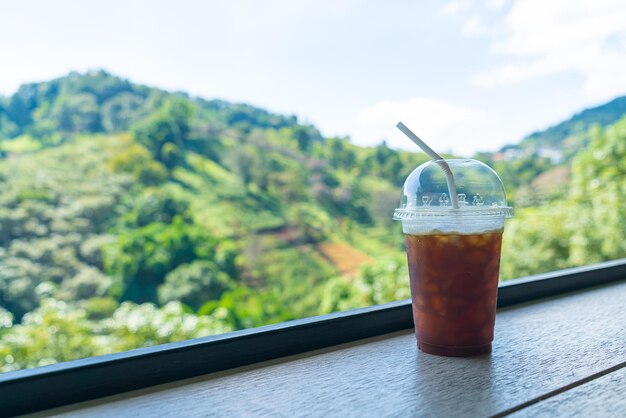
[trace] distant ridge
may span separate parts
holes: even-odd
[[[544,130],[535,132],[527,136],[518,144],[508,145],[502,148],[501,153],[510,150],[518,150],[537,154],[548,149],[561,151],[567,160],[588,143],[588,137],[589,129],[594,125],[607,126],[617,121],[626,114],[626,96],[621,96],[601,105],[583,110],[566,120]]]
[[[26,134],[37,138],[48,137],[60,134],[82,133],[86,134],[124,132],[158,108],[168,99],[177,98],[187,102],[196,109],[199,118],[205,118],[204,122],[210,122],[213,128],[223,130],[235,125],[251,127],[276,129],[298,126],[297,116],[276,114],[263,109],[242,103],[232,103],[218,99],[209,100],[197,97],[192,97],[183,92],[173,92],[134,83],[103,70],[91,70],[83,73],[72,72],[64,76],[47,81],[23,84],[13,95],[6,97],[0,95],[0,140],[9,139]],[[313,136],[320,137],[317,131],[309,127]]]
[[[232,103],[217,99],[209,100],[198,97],[192,97],[183,92],[171,92],[156,88],[134,83],[103,70],[91,70],[83,73],[73,72],[53,80],[24,84],[11,96],[0,96],[0,140],[13,138],[25,134],[38,138],[69,133],[109,133],[126,131],[135,123],[143,119],[169,97],[178,97],[187,100],[196,107],[204,123],[209,122],[214,129],[222,131],[235,125],[248,128],[292,128],[299,125],[297,116],[276,114],[261,108],[242,103]],[[626,114],[626,96],[621,96],[601,105],[583,110],[566,120],[548,128],[528,135],[519,142],[506,145],[494,154],[502,154],[507,160],[525,155],[539,155],[556,161],[569,160],[589,142],[589,129],[595,124],[605,127],[615,122]],[[306,130],[317,140],[322,140],[321,135],[315,127],[308,125]]]

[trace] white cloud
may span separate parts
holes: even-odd
[[[506,62],[487,71],[478,74],[473,78],[479,85],[490,87],[512,83],[518,83],[538,77],[568,73],[582,75],[585,81],[583,91],[587,97],[598,100],[610,98],[618,94],[626,92],[626,67],[626,4],[621,0],[593,0],[581,1],[555,0],[547,2],[540,0],[516,1],[504,18],[503,25],[504,37],[492,40],[491,51],[494,55],[504,58]],[[472,25],[469,17],[466,24]]]
[[[486,25],[479,16],[474,15],[465,20],[462,27],[462,31],[466,36],[471,37],[481,37],[492,34],[493,29]]]
[[[466,11],[470,9],[473,4],[473,0],[452,0],[444,5],[440,10],[442,14],[447,15],[453,15],[461,13]]]
[[[473,0],[451,0],[442,7],[439,10],[441,14],[450,16],[457,15],[461,15],[469,12],[473,10],[478,10],[486,8],[486,9],[497,12],[503,9],[514,0],[483,0],[479,1]]]
[[[394,127],[398,121],[402,121],[439,152],[446,152],[452,150],[457,153],[469,156],[477,150],[495,148],[496,144],[503,144],[508,138],[502,136],[504,125],[486,111],[442,100],[422,97],[418,97],[405,101],[382,101],[362,110],[352,125],[352,140],[359,145],[369,146],[377,144],[384,138],[391,147],[415,150],[415,146]],[[489,139],[484,135],[490,135]]]
[[[490,9],[498,11],[499,10],[503,9],[509,2],[509,0],[487,0],[487,5]]]

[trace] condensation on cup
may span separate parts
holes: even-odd
[[[407,177],[404,185],[401,206],[395,210],[393,219],[401,221],[406,240],[415,332],[419,349],[428,354],[463,357],[491,353],[493,341],[502,237],[505,219],[512,216],[501,180],[491,168],[481,162],[470,159],[445,159],[453,176],[456,188],[458,207],[453,207],[448,184],[441,160],[428,161],[417,168]]]

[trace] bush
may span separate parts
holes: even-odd
[[[108,318],[112,316],[115,311],[119,306],[116,300],[110,297],[94,297],[84,301],[80,306],[86,310],[88,319],[93,320],[98,320]]]
[[[197,316],[186,312],[183,306],[178,302],[171,302],[159,309],[155,305],[146,303],[139,305],[124,301],[111,317],[100,322],[96,328],[98,332],[107,336],[108,352],[123,351],[140,347],[150,346],[209,335],[219,334],[233,330],[224,319],[224,313],[219,310],[211,315]]]
[[[107,294],[112,284],[111,278],[105,275],[99,270],[93,267],[86,266],[78,271],[76,275],[62,282],[59,298],[69,301],[87,299],[97,296],[103,296]]]
[[[330,281],[325,285],[320,308],[320,314],[381,304],[404,299],[411,297],[409,280],[406,262],[403,256],[388,260],[380,260],[373,264],[362,267],[358,277],[351,281],[343,277],[336,278]]]
[[[222,320],[233,329],[245,329],[269,324],[294,319],[294,315],[289,308],[282,304],[274,293],[268,290],[258,291],[245,286],[240,286],[235,289],[224,293],[219,301],[214,301],[206,303],[199,311],[199,315],[219,315]]]
[[[125,172],[131,174],[144,185],[157,185],[166,180],[168,175],[167,170],[160,162],[154,160],[148,150],[143,146],[135,143],[123,152],[111,158],[108,162],[109,167],[114,171],[119,172]]]
[[[99,353],[86,313],[83,309],[77,309],[67,303],[46,298],[42,303],[40,307],[24,316],[20,325],[16,325],[4,333],[0,342],[0,371],[5,372],[24,368],[41,366],[74,359],[88,357]]]
[[[212,314],[199,317],[185,312],[184,306],[177,302],[172,302],[160,309],[151,304],[138,305],[128,302],[123,303],[111,313],[110,310],[115,302],[110,299],[92,299],[79,305],[47,298],[42,301],[40,307],[25,315],[21,323],[8,328],[12,321],[11,315],[0,307],[0,372],[5,372],[127,350],[231,331],[233,328],[224,321],[225,313],[222,309]],[[107,315],[106,319],[98,320],[102,315]]]
[[[195,310],[207,301],[212,300],[219,299],[226,290],[232,289],[235,285],[234,281],[226,274],[218,270],[217,266],[213,262],[202,260],[196,260],[191,263],[180,265],[165,276],[165,282],[158,289],[159,303],[164,304],[173,301],[179,301],[189,306]]]
[[[158,222],[150,224],[135,230],[123,230],[115,243],[107,247],[105,251],[105,272],[124,284],[122,300],[132,300],[138,302],[157,302],[157,288],[164,280],[166,275],[180,265],[191,262],[199,258],[210,260],[214,259],[216,241],[204,230],[194,225],[186,223],[180,216],[176,216],[170,224]]]

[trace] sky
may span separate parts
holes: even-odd
[[[147,0],[69,1],[0,0],[0,95],[11,95],[21,83],[46,80],[75,71],[101,68],[135,82],[172,90],[182,90],[196,96],[248,103],[279,113],[296,114],[300,120],[317,126],[325,136],[349,136],[354,143],[370,147],[384,140],[393,147],[415,149],[394,126],[400,119],[437,150],[470,156],[477,151],[494,150],[563,120],[585,108],[601,104],[626,92],[626,3],[622,0],[526,0],[374,1],[358,0],[170,1]]]

